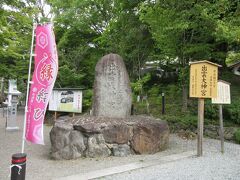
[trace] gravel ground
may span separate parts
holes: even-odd
[[[160,179],[169,180],[240,180],[240,146],[235,144],[225,143],[225,153],[221,154],[217,148],[219,147],[219,142],[215,140],[205,139],[204,144],[204,155],[201,157],[195,157],[184,159],[178,161],[146,168],[142,169],[135,170],[123,173],[105,177],[103,178],[106,180],[114,179],[115,180],[136,180],[134,179],[143,180],[156,180]]]
[[[160,157],[196,149],[196,140],[184,140],[174,135],[170,135],[170,141],[169,148],[162,152],[151,155],[139,155],[124,157],[123,158],[117,157],[82,159],[62,161],[56,161],[51,159],[49,155],[50,147],[49,132],[51,128],[50,126],[44,126],[45,146],[26,143],[25,153],[27,153],[27,165],[26,180],[45,180],[72,175],[75,174],[84,173],[111,167],[118,166],[134,162],[150,161]],[[240,179],[240,146],[235,144],[225,143],[225,154],[223,155],[219,152],[220,145],[219,141],[208,139],[204,139],[204,156],[200,158],[196,158],[184,159],[179,161],[142,169],[132,171],[112,176],[105,177],[101,179]],[[15,132],[5,131],[5,120],[2,116],[2,109],[0,109],[0,154],[1,158],[0,165],[0,180],[9,179],[9,170],[12,154],[20,152],[21,150],[22,127],[23,123],[23,112],[20,112],[17,120],[20,130]]]

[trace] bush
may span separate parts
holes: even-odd
[[[184,114],[186,115],[178,116],[171,115],[167,115],[160,117],[164,120],[166,120],[169,124],[170,128],[173,132],[176,131],[183,129],[184,130],[190,130],[195,131],[197,128],[197,116],[195,116],[188,114]]]
[[[207,100],[206,102],[205,100],[205,106],[204,110],[205,118],[210,119],[219,119],[219,114],[218,116],[219,112],[219,109],[217,105],[213,105],[211,102],[211,100]]]
[[[83,93],[83,111],[86,111],[91,107],[92,103],[92,97],[93,93],[92,89],[87,89],[89,90],[85,90]]]
[[[240,144],[240,129],[238,129],[235,133],[234,135],[236,142]]]
[[[149,96],[155,97],[159,97],[160,95],[160,88],[158,86],[154,86],[149,90],[148,91]]]
[[[225,119],[229,121],[231,121],[237,124],[240,124],[240,99],[237,99],[233,101],[231,105],[229,105],[225,106],[223,110],[224,118]]]

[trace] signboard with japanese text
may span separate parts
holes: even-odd
[[[50,97],[56,79],[58,68],[58,59],[56,47],[55,38],[53,31],[53,27],[52,24],[47,24],[43,25],[38,25],[35,30],[36,36],[35,56],[34,61],[35,59],[34,72],[32,78],[32,80],[28,102],[28,106],[26,120],[26,132],[25,134],[26,140],[36,144],[44,144],[43,135],[43,124],[46,110]]]
[[[218,71],[218,67],[220,67],[220,66],[211,62],[207,61],[200,61],[196,62],[190,63],[190,97],[203,98],[212,98],[217,97],[217,91]]]
[[[51,95],[51,97],[49,101],[49,110],[52,111],[68,112],[77,113],[81,113],[82,111],[82,90],[80,89],[74,89],[68,88],[70,89],[54,89]]]
[[[230,83],[220,80],[218,82],[218,89],[217,96],[216,98],[212,98],[212,103],[215,104],[231,104],[230,91]]]

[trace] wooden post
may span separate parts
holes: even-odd
[[[203,146],[202,148],[203,140],[203,133],[204,117],[204,98],[199,98],[198,101],[198,135],[197,150],[197,156],[202,156],[203,152]]]
[[[222,105],[219,105],[219,117],[220,127],[219,132],[221,143],[221,152],[224,153],[224,135],[223,120]]]
[[[72,115],[73,119],[75,117],[75,113],[73,113]]]

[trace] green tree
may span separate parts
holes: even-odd
[[[26,77],[27,72],[29,52],[31,39],[31,31],[32,27],[31,18],[31,13],[24,3],[20,1],[7,1],[0,5],[0,61],[1,59],[0,70],[1,68],[0,75],[1,77],[10,78],[16,78],[20,79]]]
[[[185,0],[181,1],[175,0],[169,1],[159,0],[153,4],[153,1],[142,3],[141,8],[141,20],[150,25],[150,31],[162,56],[168,57],[168,59],[177,59],[181,74],[180,79],[183,95],[183,110],[186,110],[187,106],[187,83],[186,79],[188,76],[187,70],[189,61],[192,61],[202,59],[207,59],[216,62],[225,66],[225,61],[229,45],[229,43],[236,43],[237,39],[232,37],[236,34],[239,38],[239,1],[222,0],[206,1]],[[229,29],[233,27],[233,31]]]
[[[60,66],[66,65],[69,69],[73,70],[75,74],[84,77],[79,79],[79,80],[75,86],[83,86],[87,88],[92,87],[94,76],[94,71],[95,65],[97,61],[104,53],[95,40],[100,37],[102,33],[108,24],[109,19],[111,19],[111,4],[105,1],[101,0],[94,1],[92,0],[80,0],[82,1],[75,0],[69,1],[53,0],[49,0],[49,3],[52,7],[54,15],[54,19],[57,42],[59,57]],[[59,81],[61,86],[66,86],[66,84],[61,84],[61,80],[62,69],[59,69],[59,75],[57,81]]]
[[[93,78],[93,69],[98,59],[102,56],[108,53],[117,53],[122,56],[130,73],[130,77],[139,77],[139,70],[148,58],[153,46],[153,42],[147,26],[139,20],[138,6],[141,1],[134,1],[114,0],[110,1],[98,0],[84,0],[80,1],[74,0],[64,3],[59,0],[49,0],[50,3],[54,9],[55,19],[54,19],[56,27],[58,46],[60,53],[59,59],[62,64],[67,64],[70,68],[73,64],[76,68],[76,72],[81,73],[86,72],[85,77]],[[78,82],[83,84],[86,86],[85,82]],[[93,81],[87,80],[88,84]],[[92,71],[85,71],[84,68]]]
[[[140,71],[144,64],[147,60],[151,60],[151,55],[153,51],[153,40],[151,39],[151,35],[146,24],[140,21],[139,16],[139,5],[142,1],[138,0],[134,1],[129,1],[119,0],[115,2],[115,7],[114,11],[115,15],[113,19],[109,23],[109,25],[102,35],[98,40],[100,40],[100,45],[104,48],[106,52],[113,52],[117,53],[121,55],[125,61],[128,70],[131,77],[140,79]]]

